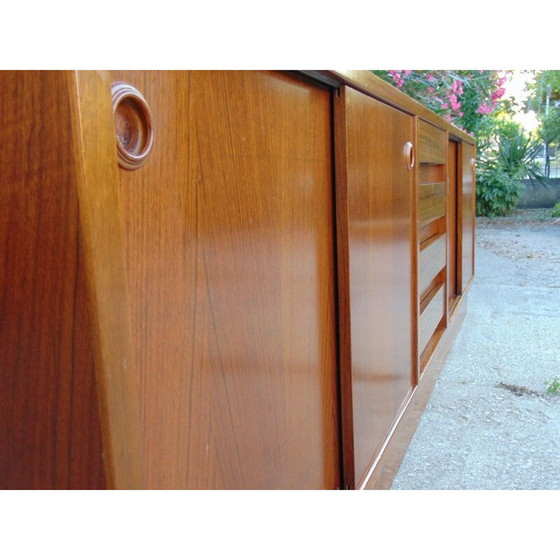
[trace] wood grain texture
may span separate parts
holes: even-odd
[[[0,243],[3,257],[0,263],[0,413],[0,489],[59,489],[70,488],[91,489],[104,488],[106,484],[97,397],[91,322],[80,231],[71,117],[72,95],[67,72],[6,72],[0,72]]]
[[[349,243],[348,239],[349,231],[348,186],[347,138],[346,95],[349,88],[342,88],[338,89],[334,102],[335,181],[336,185],[335,194],[337,263],[338,340],[338,347],[340,395],[342,468],[343,488],[352,490],[356,485],[354,466],[354,423],[352,409],[353,395],[351,342],[352,344],[351,323],[350,271]]]
[[[461,270],[460,277],[461,293],[464,293],[474,274],[474,256],[475,212],[476,199],[475,186],[474,169],[471,162],[475,156],[475,150],[473,145],[463,142],[462,144],[461,157],[462,167],[461,175],[462,179],[461,184],[461,216],[460,220],[461,238],[460,250],[461,260]]]
[[[419,325],[419,351],[421,355],[424,351],[429,341],[444,316],[444,311],[445,303],[444,299],[445,295],[445,289],[442,284],[438,284],[429,293],[422,304]]]
[[[450,140],[448,144],[448,161],[447,206],[447,251],[448,255],[447,262],[447,279],[448,309],[450,310],[456,300],[459,293],[458,278],[458,267],[457,263],[458,251],[458,238],[457,234],[458,218],[458,176],[457,178],[459,146],[458,142]]]
[[[413,139],[414,119],[372,98],[348,88],[343,99],[346,123],[348,238],[351,351],[352,409],[342,414],[352,414],[353,426],[354,462],[353,477],[356,487],[364,479],[399,410],[411,391],[412,379],[412,311],[416,304],[412,300],[411,242],[413,227],[411,209],[413,190],[413,174],[406,169],[402,146]]]
[[[420,119],[418,127],[418,158],[420,163],[443,164],[446,162],[446,135],[444,131]]]
[[[155,138],[150,160],[138,171],[119,170],[120,191],[125,209],[126,252],[134,346],[139,368],[147,484],[151,488],[336,488],[340,486],[339,433],[334,295],[334,240],[330,92],[278,72],[117,72],[111,72],[111,81],[129,82],[144,95],[152,111]]]
[[[446,166],[442,164],[438,164],[420,163],[418,167],[419,171],[419,185],[431,183],[437,183],[446,182]]]
[[[72,107],[76,169],[76,180],[80,210],[79,216],[85,255],[85,268],[90,296],[97,378],[108,487],[118,489],[140,489],[145,487],[144,462],[141,431],[139,377],[133,351],[126,275],[123,222],[124,217],[118,190],[115,126],[113,120],[110,85],[107,72],[75,72],[70,83],[74,103]]]
[[[419,364],[426,376],[446,337],[447,290],[465,293],[474,273],[475,190],[472,140],[368,72],[329,73],[334,82],[349,84],[336,93],[290,73],[270,72],[0,72],[0,243],[4,254],[0,268],[0,488],[297,488],[380,487],[396,467],[391,449],[399,448],[404,416],[417,413],[414,388]],[[118,168],[110,86],[117,81],[129,82],[145,96],[152,111],[155,136],[153,152],[143,168],[133,171]],[[411,172],[406,169],[402,147],[419,137],[421,164]],[[450,190],[455,176],[456,201],[441,191],[448,174]],[[457,268],[445,277],[445,249]],[[458,142],[447,143],[448,131]]]
[[[424,246],[429,243],[431,239],[436,237],[442,234],[445,230],[446,226],[442,222],[444,221],[440,219],[431,222],[419,229],[418,238],[419,246]]]
[[[446,248],[447,242],[446,233],[432,240],[421,248],[419,256],[419,266],[418,275],[419,289],[418,289],[420,301],[426,296],[426,292],[433,280],[446,265]]]
[[[419,326],[419,320],[420,306],[418,286],[419,260],[420,235],[421,229],[418,225],[420,221],[420,206],[418,202],[420,197],[421,177],[421,168],[427,167],[416,162],[412,172],[412,183],[410,213],[411,225],[410,234],[411,267],[410,271],[411,277],[411,297],[412,301],[411,312],[411,330],[412,334],[411,353],[412,364],[411,379],[411,383],[413,388],[417,386],[420,375],[420,363],[417,334]],[[418,142],[418,129],[420,122],[420,118],[416,115],[413,120],[413,136],[416,146]],[[430,165],[428,167],[440,167]]]
[[[446,216],[446,182],[440,183],[429,183],[418,186],[418,222],[420,229],[433,221]]]

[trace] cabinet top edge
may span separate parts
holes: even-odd
[[[312,75],[317,79],[323,77],[326,83],[331,84],[336,83],[339,87],[343,85],[358,90],[390,105],[427,121],[450,134],[454,137],[473,144],[475,140],[473,136],[453,125],[395,87],[381,79],[368,70],[330,70],[328,71],[307,71],[306,74]]]

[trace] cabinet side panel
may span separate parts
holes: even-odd
[[[0,273],[0,487],[14,489],[105,488],[105,482],[88,304],[79,238],[75,167],[72,148],[70,97],[65,72],[1,72],[0,78],[0,245],[2,252]]]
[[[347,90],[347,170],[349,274],[350,293],[353,415],[356,482],[363,479],[412,388],[412,343],[411,242],[411,183],[414,175],[407,169],[403,152],[405,144],[413,139],[413,118],[374,99],[352,90]]]
[[[126,247],[134,347],[140,368],[147,482],[152,488],[336,488],[340,483],[334,313],[334,266],[330,92],[281,73],[253,72],[113,72],[112,81],[128,82],[141,91],[151,108],[155,133],[154,149],[147,163],[136,171],[120,170],[121,193],[125,211]]]

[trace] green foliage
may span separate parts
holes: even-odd
[[[545,184],[537,163],[535,159],[540,149],[540,145],[523,131],[521,126],[512,122],[503,122],[495,127],[493,137],[488,138],[486,147],[479,157],[477,168],[477,214],[490,217],[507,215],[514,209],[524,189],[523,179],[527,178]]]
[[[557,202],[553,208],[551,213],[552,217],[560,217],[560,202]]]
[[[492,217],[505,215],[513,209],[523,190],[524,185],[520,181],[512,180],[511,177],[496,164],[494,165],[488,165],[477,171],[477,187],[476,210],[477,215]]]
[[[551,108],[548,114],[541,115],[541,125],[539,130],[539,134],[545,144],[550,144],[558,142],[560,139],[560,111],[556,108]]]
[[[556,395],[560,395],[560,378],[556,377],[553,380],[549,381],[545,381],[546,391],[549,394]]]
[[[535,111],[537,118],[540,122],[539,131],[539,135],[542,140],[544,145],[545,167],[545,174],[548,178],[550,174],[550,169],[551,149],[560,142],[560,71],[556,70],[537,71],[534,81],[527,88],[530,94],[526,108]]]
[[[549,100],[549,105],[554,105],[555,101],[560,101],[560,70],[544,70],[536,73],[534,80],[526,87],[530,94],[527,103],[526,110],[533,110],[538,114],[542,114],[546,112],[547,96]]]
[[[511,122],[508,128],[498,129],[500,135],[498,139],[498,148],[497,157],[503,168],[511,177],[521,178],[528,178],[532,180],[541,180],[542,177],[539,171],[539,167],[535,160],[540,150],[539,143],[526,134],[520,125]]]
[[[477,190],[476,211],[477,215],[492,217],[506,215],[515,205],[523,190],[523,184],[518,181],[512,181],[510,177],[504,172],[498,168],[489,168],[480,172],[477,177]]]

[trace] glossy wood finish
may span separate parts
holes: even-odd
[[[93,330],[92,335],[96,354],[97,376],[106,469],[109,487],[121,489],[145,488],[144,463],[140,416],[140,393],[135,350],[132,345],[130,311],[126,277],[123,220],[123,207],[119,199],[115,132],[110,88],[108,88],[108,74],[101,72],[76,72],[72,80],[74,144],[77,175],[76,180],[80,210],[80,225],[84,247],[86,273],[91,303]]]
[[[442,283],[435,285],[422,302],[421,307],[421,311],[419,325],[419,353],[422,354],[425,350],[430,339],[433,335],[444,316],[445,306],[444,296],[445,298],[445,289]]]
[[[335,188],[337,267],[337,283],[339,366],[341,443],[343,489],[354,489],[356,484],[354,466],[355,462],[354,453],[353,390],[351,347],[352,341],[351,318],[349,236],[348,187],[347,142],[346,88],[341,88],[336,93],[334,101]]]
[[[437,341],[446,325],[447,315],[446,309],[447,237],[447,132],[419,118],[418,129],[419,156],[420,160],[419,184],[417,189],[419,254],[418,259],[418,303],[419,315],[417,335],[418,341],[419,369],[422,374],[437,345]]]
[[[134,346],[141,390],[147,485],[151,488],[335,488],[340,486],[340,464],[335,323],[331,92],[280,73],[254,72],[113,72],[107,82],[128,82],[142,92],[151,108],[156,138],[150,160],[137,171],[119,170],[118,182],[124,207],[128,285]]]
[[[354,461],[352,470],[345,473],[346,485],[359,486],[365,479],[398,413],[411,391],[413,370],[412,363],[412,313],[411,258],[413,174],[407,169],[403,148],[414,136],[414,120],[409,116],[357,91],[347,88],[337,100],[337,112],[344,114],[346,130],[345,141],[346,165],[345,174],[347,201],[342,210],[347,209],[347,215],[341,218],[347,223],[348,246],[338,249],[343,253],[347,251],[349,263],[348,285],[350,348],[340,350],[351,354],[351,383],[343,383],[343,415],[351,415],[353,441],[344,441],[345,454],[352,452]],[[351,384],[351,407],[348,394]]]
[[[474,188],[472,139],[367,72],[288,72],[157,72],[0,72],[0,240],[4,256],[0,269],[0,431],[0,488],[387,488],[410,439],[445,344],[449,344],[464,306],[458,294],[452,314],[447,314],[448,269],[455,250],[457,292],[468,289],[474,269]],[[128,124],[143,122],[128,104],[114,122],[111,88],[117,81],[133,84],[147,100],[154,132],[153,151],[143,167],[133,170],[118,168],[116,134],[135,152],[141,151],[143,133],[129,135]],[[407,170],[407,155],[416,157],[416,168]],[[458,195],[453,212],[453,175]]]
[[[447,285],[448,309],[450,312],[457,299],[459,293],[458,280],[458,238],[457,234],[458,228],[458,186],[459,184],[457,175],[459,167],[459,143],[449,139],[448,146],[448,173],[447,196]]]
[[[418,131],[418,144],[419,160],[424,163],[437,164],[444,164],[446,160],[445,140],[446,142],[445,132],[423,120],[419,120]]]
[[[420,301],[424,298],[434,279],[442,270],[446,265],[446,234],[444,234],[432,239],[421,248],[419,256],[419,268],[418,273],[419,293]]]
[[[102,488],[106,485],[97,397],[91,319],[84,264],[83,238],[80,229],[76,166],[73,151],[72,115],[74,102],[69,74],[64,72],[0,72],[0,245],[3,257],[0,263],[0,442],[0,489],[25,489]]]
[[[474,238],[475,216],[476,201],[474,171],[474,160],[475,154],[474,145],[464,142],[461,145],[462,176],[461,189],[462,196],[461,201],[461,217],[460,219],[461,241],[460,249],[461,253],[461,267],[460,278],[461,294],[465,291],[474,274]]]
[[[446,182],[430,183],[420,185],[418,191],[419,195],[418,208],[418,217],[419,227],[421,228],[438,219],[446,216]]]
[[[424,162],[420,159],[419,172],[419,178],[418,180],[419,186],[430,184],[445,183],[447,179],[446,178],[446,170],[445,165],[441,164],[431,164]]]

